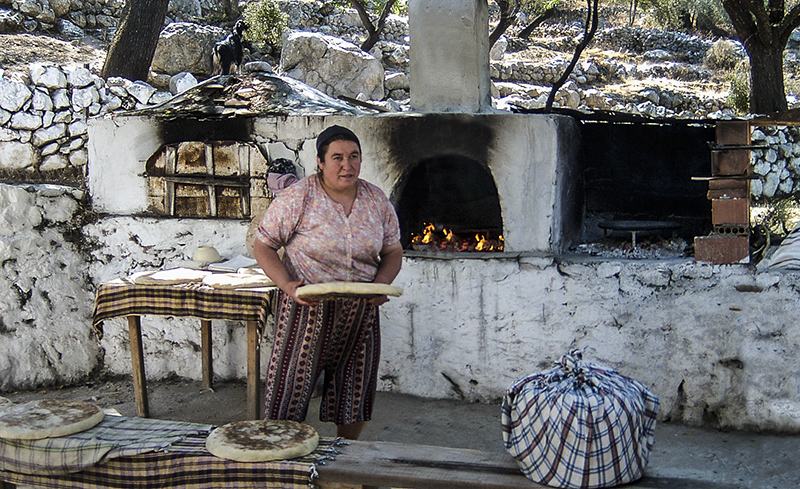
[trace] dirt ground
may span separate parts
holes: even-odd
[[[36,62],[46,62],[63,63],[67,61],[80,65],[87,64],[93,72],[100,72],[106,53],[100,42],[89,37],[74,41],[67,41],[46,35],[26,34],[0,34],[0,68],[5,69],[5,76],[24,71],[28,64]]]
[[[645,481],[625,487],[684,489],[786,489],[800,487],[800,470],[796,458],[800,436],[729,432],[659,423]],[[500,421],[500,405],[469,403],[456,400],[436,400],[391,393],[378,393],[374,416],[361,438],[368,441],[387,441],[483,450],[504,453]],[[219,425],[245,418],[246,393],[244,382],[218,382],[212,390],[203,390],[199,381],[175,379],[148,383],[151,417]],[[135,416],[135,406],[131,380],[125,378],[73,387],[0,394],[16,403],[43,398],[65,398],[92,401],[104,409],[115,410],[124,416]],[[334,426],[317,421],[319,397],[312,401],[307,422],[316,428],[322,436],[334,436]]]

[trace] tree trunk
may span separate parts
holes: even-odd
[[[223,8],[225,17],[230,20],[234,21],[240,17],[241,12],[238,6],[238,0],[223,0]]]
[[[545,111],[550,112],[552,108],[557,91],[562,87],[569,77],[577,63],[582,53],[591,41],[598,26],[598,14],[599,0],[587,0],[587,17],[584,26],[584,34],[583,38],[576,47],[573,57],[569,64],[562,75],[553,85],[545,105]]]
[[[788,106],[785,94],[783,67],[783,49],[777,50],[761,44],[755,36],[749,44],[747,49],[750,59],[751,67],[750,100],[750,112],[757,114],[768,114],[774,112],[782,112],[787,110]]]
[[[129,0],[126,4],[120,24],[108,51],[102,71],[102,76],[106,78],[117,76],[133,80],[147,80],[150,67],[169,4],[169,0]]]
[[[723,0],[723,6],[729,16],[739,38],[745,47],[750,60],[751,70],[750,112],[760,114],[785,111],[789,108],[786,100],[783,73],[783,53],[792,30],[800,25],[800,5],[796,5],[786,14],[784,0],[769,0],[767,5],[762,1]]]
[[[378,20],[377,25],[373,25],[365,6],[360,0],[351,0],[351,4],[356,10],[364,27],[366,28],[368,34],[367,38],[360,47],[363,51],[369,51],[378,41],[385,24],[386,19],[392,8],[396,0],[388,0],[383,9]]]
[[[516,3],[512,3],[505,0],[497,0],[496,2],[500,8],[500,18],[498,23],[494,30],[491,33],[489,37],[489,45],[490,49],[494,44],[515,21],[515,16],[518,10]]]
[[[518,37],[524,39],[528,39],[534,29],[544,22],[546,20],[552,17],[555,13],[555,8],[549,8],[537,17],[521,31],[518,33]]]

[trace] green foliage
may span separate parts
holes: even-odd
[[[377,14],[380,14],[383,10],[388,0],[362,0],[362,3],[367,11]],[[399,15],[406,15],[408,10],[408,0],[397,0],[392,7],[392,13]],[[340,7],[345,8],[352,6],[350,0],[333,0],[331,3]]]
[[[699,29],[706,31],[711,31],[720,26],[729,25],[729,19],[722,5],[722,0],[651,0],[639,3],[643,7],[648,4],[659,25],[666,29],[681,30]]]
[[[282,36],[288,25],[288,17],[280,9],[275,0],[259,0],[257,1],[248,3],[244,10],[243,15],[248,27],[244,35],[245,40],[252,42],[261,46],[268,45],[274,47],[280,46]]]
[[[730,70],[735,68],[739,62],[743,59],[743,55],[740,49],[740,45],[730,40],[721,40],[714,43],[704,56],[704,63],[709,67],[718,70]]]
[[[730,90],[728,100],[729,105],[738,113],[743,115],[749,113],[750,105],[750,86],[749,63],[745,60],[738,64],[737,67],[728,77],[730,84]]]
[[[782,240],[793,230],[800,220],[800,202],[797,195],[791,195],[786,197],[778,198],[763,202],[756,207],[751,208],[751,226],[755,240],[755,249],[753,253],[753,258],[763,258],[771,245]]]

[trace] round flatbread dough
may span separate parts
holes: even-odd
[[[84,431],[95,426],[104,419],[104,414],[100,408],[93,403],[82,401],[59,399],[43,399],[17,404],[13,404],[0,410],[0,438],[15,439],[39,439],[64,436]]]
[[[326,283],[314,284],[301,286],[297,290],[297,297],[312,300],[323,300],[348,297],[356,297],[369,298],[384,295],[398,297],[404,292],[402,288],[386,284],[362,282],[330,282]]]
[[[236,461],[251,462],[258,462],[289,459],[307,455],[315,450],[319,442],[319,435],[312,426],[294,421],[282,420],[250,420],[230,423],[216,428],[208,437],[206,441],[206,447],[210,453],[218,457]]]
[[[136,273],[129,278],[133,283],[141,285],[172,285],[186,283],[194,283],[202,281],[204,277],[210,274],[211,272],[180,267],[172,269],[156,271],[151,271]]]
[[[226,289],[253,288],[275,286],[275,283],[265,275],[261,274],[248,273],[214,273],[203,278],[203,283],[215,288]]]

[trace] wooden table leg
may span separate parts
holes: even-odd
[[[205,389],[211,389],[213,386],[213,364],[212,341],[212,322],[209,320],[201,320],[201,344],[202,366],[202,387]]]
[[[143,353],[140,316],[128,316],[129,334],[129,340],[131,353],[133,382],[137,416],[146,418],[149,417],[149,409],[146,385],[146,380]]]
[[[260,407],[261,403],[260,364],[260,356],[258,328],[258,323],[254,321],[247,321],[247,328],[247,415],[248,419],[261,419],[262,415]]]

